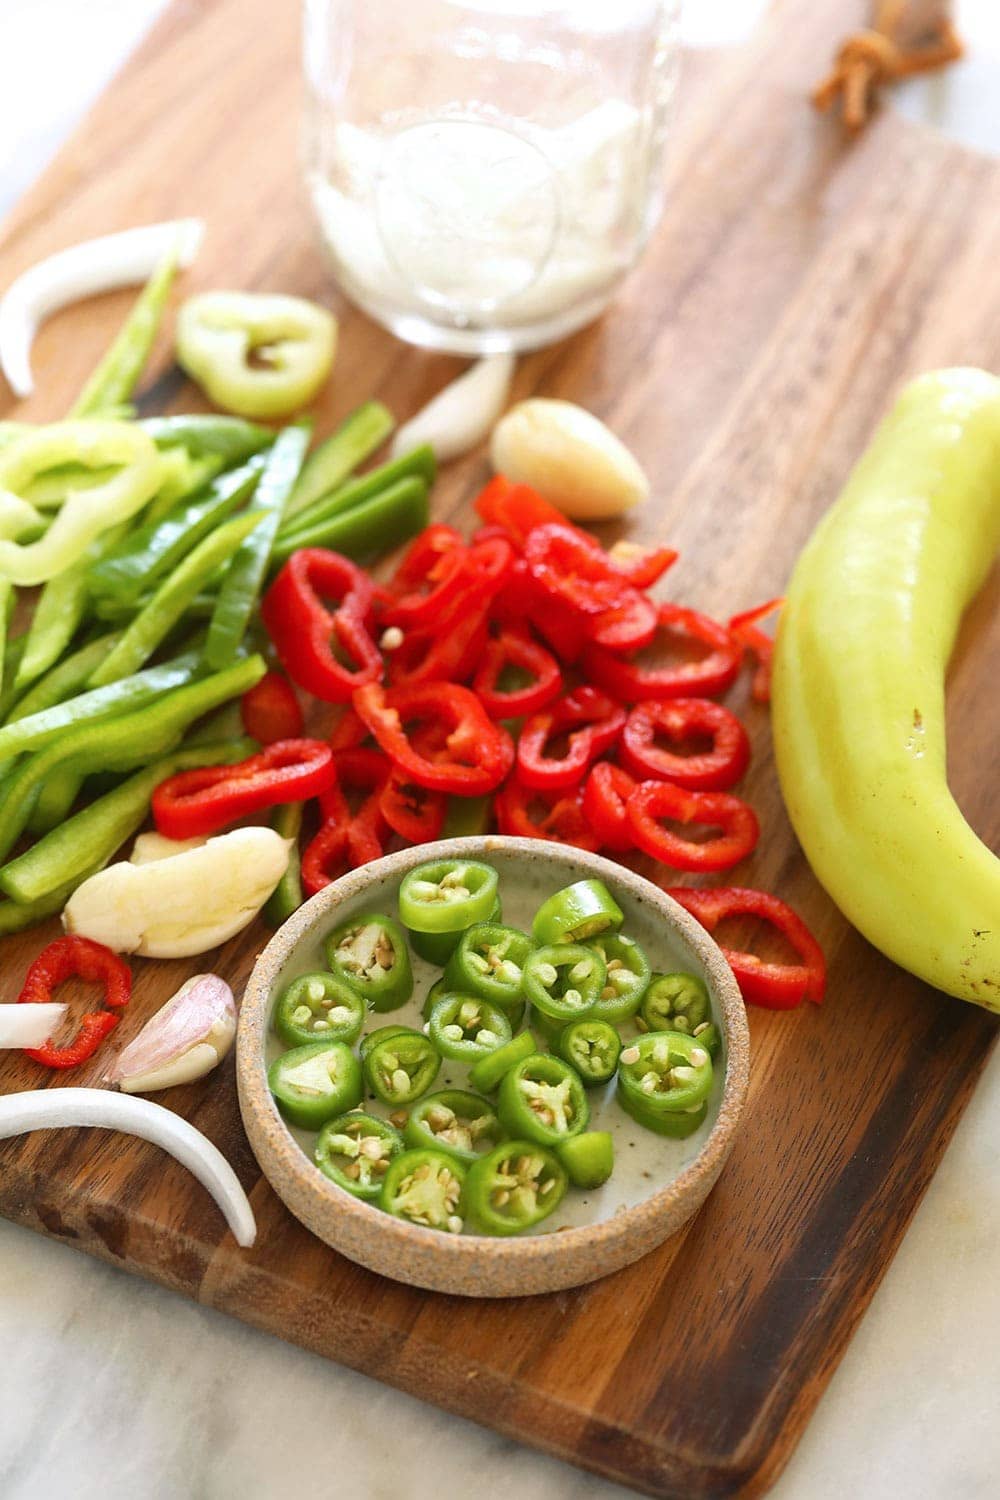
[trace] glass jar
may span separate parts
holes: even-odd
[[[466,354],[533,348],[564,336],[599,315],[640,253],[660,213],[662,154],[679,53],[676,0],[305,0],[306,177],[324,242],[342,290],[371,316],[410,342]]]

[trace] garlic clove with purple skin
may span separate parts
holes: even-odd
[[[187,981],[146,1024],[140,1032],[118,1057],[106,1080],[128,1094],[154,1092],[189,1082],[206,1075],[222,1060],[231,1048],[236,1033],[237,1011],[231,988],[214,974],[199,974]]]

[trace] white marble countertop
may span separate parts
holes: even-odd
[[[609,1485],[27,1232],[0,1222],[0,1496],[5,1500],[231,1500],[282,1500],[292,1491],[351,1500],[432,1500],[441,1495],[516,1493],[524,1500],[614,1500],[628,1492]],[[787,1470],[771,1493],[778,1500],[993,1500],[1000,1491],[1000,1284],[996,1264],[1000,1235],[1000,1060],[994,1057],[909,1232]],[[0,0],[4,68],[0,102],[0,211],[29,184],[163,0]],[[946,76],[908,84],[899,107],[981,148],[1000,150],[1000,16],[995,0],[964,0],[958,14],[974,54]],[[690,30],[702,43],[735,39],[761,9],[763,0],[696,0]]]

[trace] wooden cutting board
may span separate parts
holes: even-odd
[[[997,1031],[991,1018],[932,991],[890,965],[852,932],[812,879],[785,820],[772,764],[767,715],[734,694],[754,730],[755,758],[746,788],[766,831],[759,851],[737,877],[782,894],[802,910],[830,957],[829,1001],[789,1014],[752,1013],[752,1091],[744,1130],[718,1188],[689,1230],[628,1271],[570,1294],[485,1305],[409,1290],[354,1267],[308,1235],[262,1182],[240,1126],[231,1061],[212,1078],[164,1097],[227,1152],[251,1195],[261,1231],[253,1253],[237,1252],[207,1196],[151,1147],[101,1133],[43,1135],[0,1145],[0,1213],[508,1434],[655,1496],[694,1497],[760,1493],[780,1470],[872,1295],[963,1109]],[[516,391],[574,398],[606,418],[653,475],[654,495],[633,530],[683,550],[669,583],[681,599],[720,615],[781,592],[796,554],[903,378],[941,363],[1000,364],[1000,168],[884,113],[856,144],[805,106],[804,89],[863,6],[786,0],[748,50],[690,59],[672,148],[667,214],[641,266],[605,318],[569,342],[521,361]],[[297,7],[268,0],[178,0],[71,143],[10,219],[0,251],[0,286],[44,253],[97,233],[180,214],[204,214],[208,241],[183,287],[255,287],[332,297],[298,174]],[[967,617],[950,678],[951,771],[962,807],[987,839],[1000,836],[994,740],[1000,630],[996,577]],[[404,348],[345,306],[336,381],[319,414],[320,431],[366,396],[408,415],[459,366]],[[47,419],[64,412],[129,303],[125,294],[66,311],[44,328],[35,352],[39,394],[17,414]],[[137,961],[135,998],[117,1039],[125,1042],[196,965]],[[437,516],[461,516],[486,471],[478,454],[449,468],[434,492]],[[2,941],[0,996],[13,999],[28,961],[57,929],[50,927]],[[190,408],[194,400],[165,348],[143,409]],[[266,934],[256,926],[207,960],[239,989]],[[46,1085],[35,1067],[9,1060],[0,1064],[0,1090]],[[97,1063],[72,1082],[97,1082]]]

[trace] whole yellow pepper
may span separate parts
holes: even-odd
[[[1000,861],[970,829],[949,791],[946,776],[944,678],[962,613],[984,580],[1000,540],[1000,380],[980,370],[962,369],[933,373],[910,383],[856,468],[841,496],[817,528],[794,570],[776,642],[773,688],[773,729],[779,777],[792,823],[813,870],[848,919],[884,954],[937,988],[1000,1013]],[[983,711],[996,713],[996,698]]]

